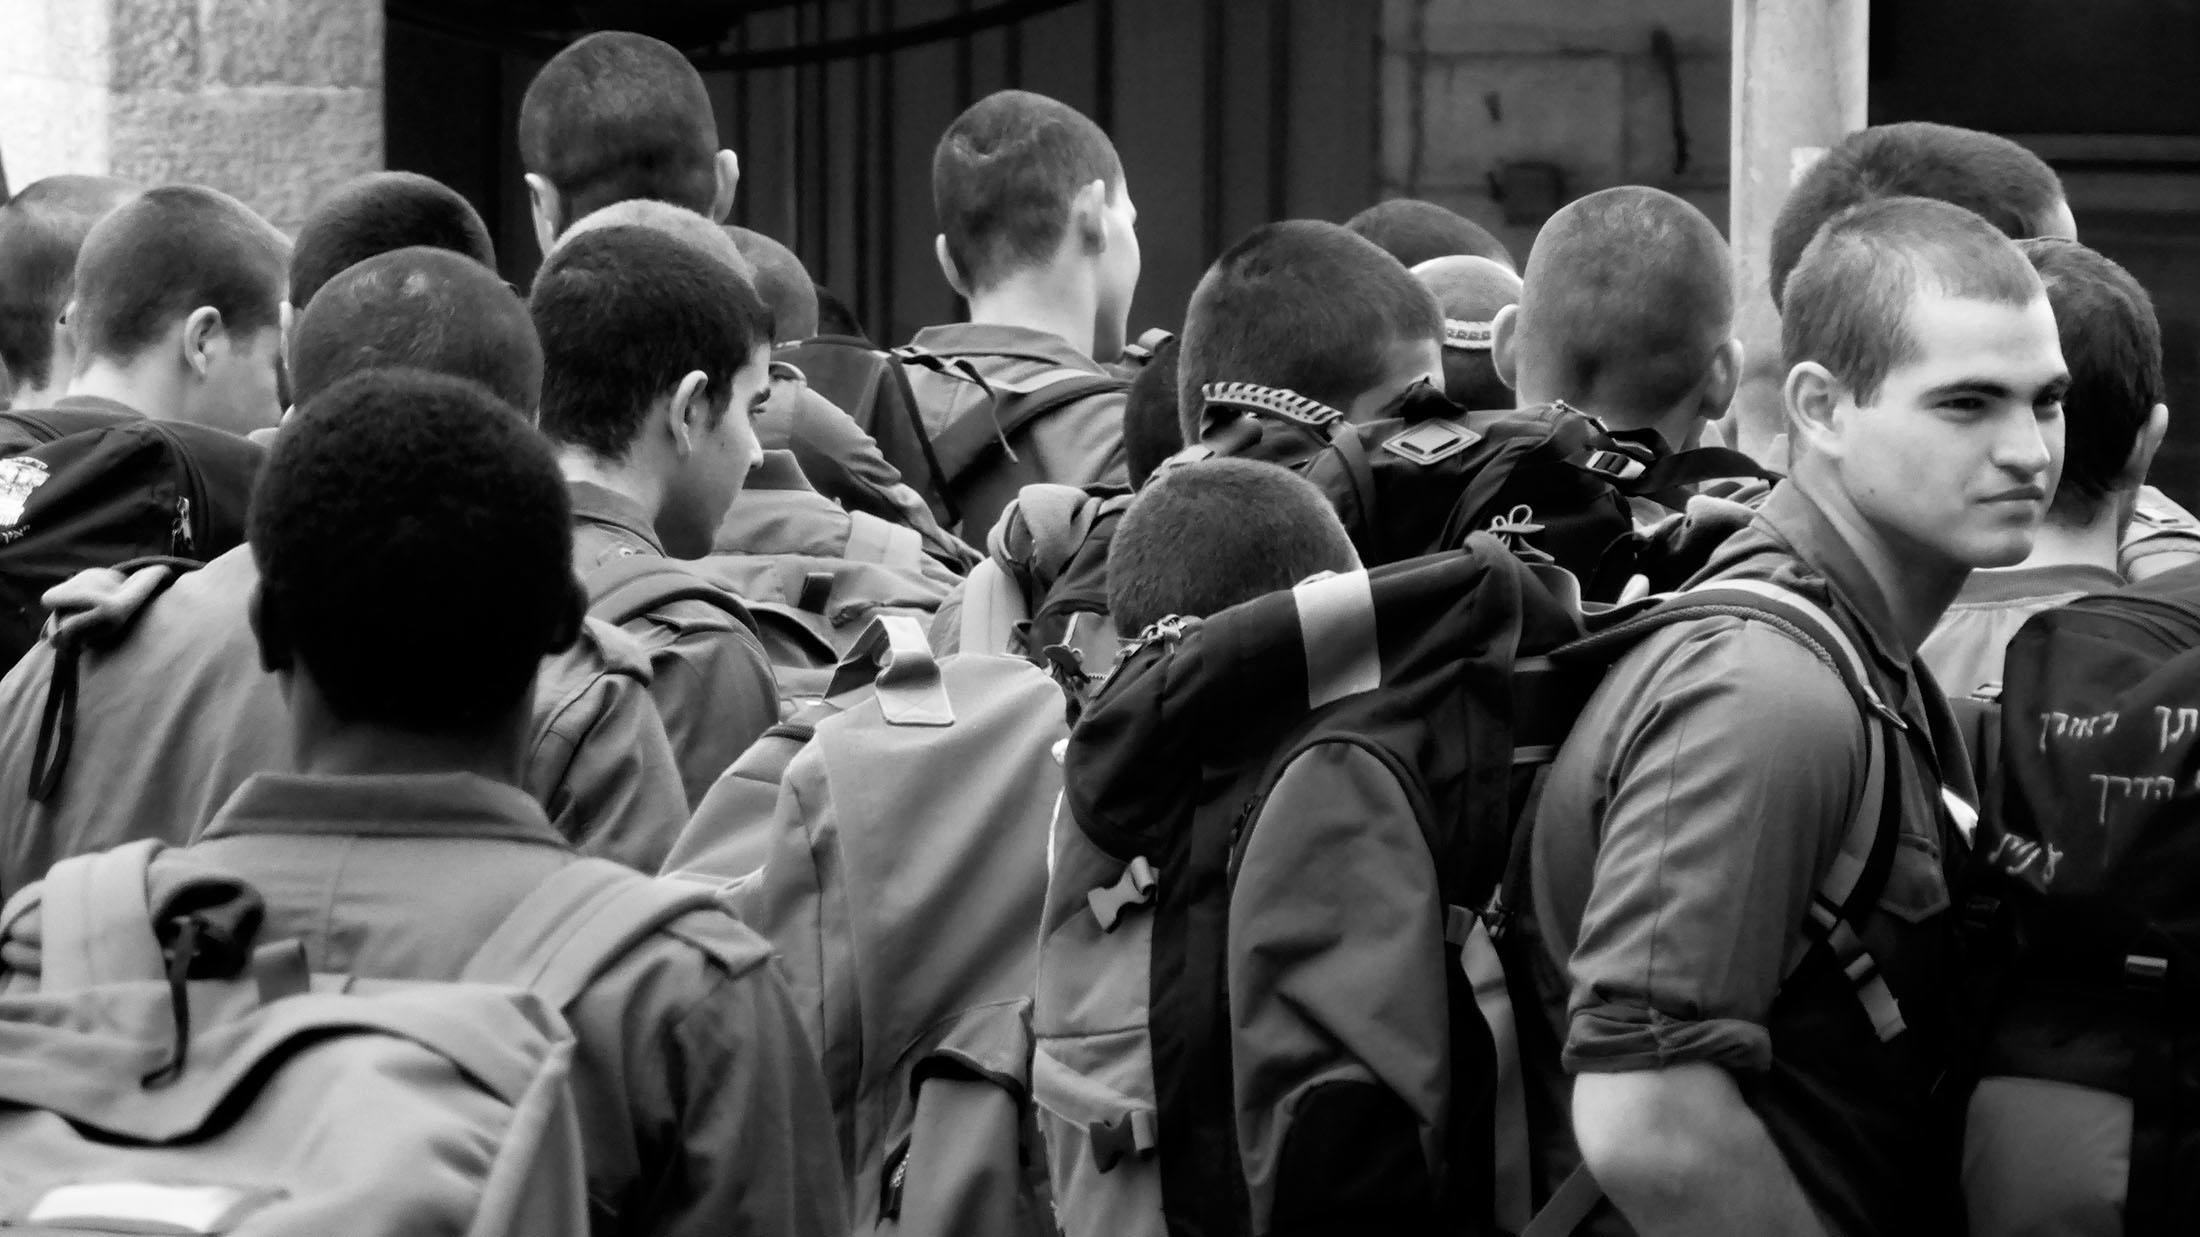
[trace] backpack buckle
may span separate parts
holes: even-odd
[[[1483,435],[1457,423],[1444,420],[1431,420],[1421,422],[1384,442],[1381,449],[1417,465],[1428,466],[1457,455],[1481,440]]]
[[[1641,461],[1623,452],[1601,449],[1589,452],[1582,466],[1589,470],[1619,481],[1631,481],[1644,474],[1645,466]]]
[[[1112,1122],[1093,1122],[1087,1128],[1096,1167],[1103,1173],[1110,1171],[1128,1157],[1146,1158],[1151,1156],[1157,1144],[1157,1124],[1155,1113],[1140,1110],[1131,1112]]]
[[[1087,902],[1103,932],[1112,932],[1126,909],[1135,905],[1146,905],[1152,902],[1157,884],[1157,875],[1149,861],[1143,855],[1132,858],[1119,879],[1113,884],[1088,891]]]

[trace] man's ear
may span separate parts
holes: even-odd
[[[202,378],[206,376],[210,362],[210,349],[214,340],[224,332],[224,325],[220,311],[212,306],[199,306],[185,318],[180,338],[183,362]]]
[[[284,673],[293,669],[294,658],[287,631],[278,606],[269,598],[263,586],[255,586],[248,603],[248,620],[258,649],[261,667],[270,673]]]
[[[967,301],[971,298],[971,292],[968,284],[951,256],[946,237],[942,234],[935,236],[935,253],[944,278],[954,292]]]
[[[730,217],[740,179],[740,163],[737,153],[729,149],[722,149],[715,154],[714,163],[715,186],[710,215],[713,222],[723,223]]]
[[[1517,392],[1517,328],[1518,308],[1517,304],[1502,307],[1492,321],[1492,364],[1497,377],[1508,388]]]
[[[2118,489],[2135,489],[2144,484],[2155,456],[2166,434],[2169,410],[2165,404],[2158,404],[2153,407],[2146,423],[2142,426],[2119,479]]]
[[[279,327],[280,363],[286,373],[292,368],[293,343],[297,316],[291,303],[287,299],[281,303],[279,311]]]
[[[685,375],[670,396],[667,411],[667,425],[673,437],[676,455],[683,459],[693,452],[695,436],[708,430],[710,414],[707,373],[697,370]]]
[[[1727,415],[1740,383],[1747,351],[1739,338],[1730,338],[1714,352],[1702,389],[1702,397],[1698,417],[1708,421],[1715,421]]]
[[[564,205],[559,191],[542,175],[527,172],[523,177],[529,193],[531,214],[539,250],[544,259],[548,258],[565,223],[563,216]]]
[[[1805,448],[1819,454],[1837,458],[1841,455],[1839,411],[1844,399],[1844,385],[1822,365],[1815,362],[1802,362],[1792,368],[1783,387],[1783,400],[1787,416],[1791,452]]]
[[[1065,230],[1065,238],[1076,241],[1078,252],[1088,255],[1097,255],[1105,251],[1107,243],[1106,209],[1108,198],[1108,185],[1104,179],[1097,179],[1081,187],[1072,200],[1069,215],[1069,225]]]

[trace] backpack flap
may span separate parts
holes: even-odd
[[[968,1010],[947,1027],[912,1070],[908,1095],[892,1126],[902,1132],[879,1166],[877,1221],[894,1221],[898,1232],[986,1237],[1050,1237],[1056,1230],[1044,1204],[1043,1157],[1037,1154],[1029,1119],[1031,1041],[1027,1028],[1028,1000],[1021,999]]]

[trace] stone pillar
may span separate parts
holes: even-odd
[[[1786,374],[1779,357],[1779,318],[1769,294],[1769,253],[1773,223],[1790,186],[1812,160],[1845,135],[1866,125],[1868,0],[1733,0],[1730,238],[1736,263],[1738,332],[1747,352],[1744,381],[1729,428],[1739,434],[1735,445],[1760,456],[1784,427],[1780,388]],[[1765,459],[1774,468],[1785,468],[1785,459]]]
[[[381,0],[0,0],[0,151],[12,188],[61,172],[108,174],[144,183],[197,182],[234,194],[285,230],[295,230],[320,195],[342,179],[383,167],[383,17]]]

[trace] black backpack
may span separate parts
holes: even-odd
[[[40,600],[45,591],[83,571],[152,556],[204,562],[244,543],[251,490],[266,452],[257,444],[223,431],[187,423],[134,419],[64,434],[0,461],[0,666],[13,666],[38,640],[49,613]],[[37,418],[77,417],[78,413],[42,412]],[[30,414],[8,414],[18,425]]]
[[[1978,865],[1971,919],[1987,979],[1981,997],[1981,1075],[2040,1079],[2129,1096],[2134,1105],[2124,1232],[2139,1236],[2188,1232],[2200,1201],[2200,858],[2200,597],[2200,568],[2183,568],[2115,592],[2083,597],[2030,618],[2008,645],[1998,708],[1971,703],[1981,751],[1983,808],[1974,853]]]
[[[1585,598],[1615,601],[1632,576],[1643,574],[1652,593],[1680,586],[1702,563],[1668,563],[1637,530],[1635,507],[1642,499],[1670,512],[1686,506],[1687,487],[1713,479],[1775,480],[1749,457],[1723,447],[1670,452],[1654,431],[1617,432],[1563,402],[1517,410],[1462,413],[1440,404],[1448,414],[1340,426],[1303,472],[1331,499],[1364,562],[1375,565],[1460,546],[1473,532],[1491,532],[1531,561],[1556,563],[1581,580]]]
[[[1065,760],[1065,811],[1056,828],[1034,1005],[1035,1087],[1059,1211],[1070,1237],[1131,1234],[1515,1232],[1570,1233],[1601,1197],[1572,1152],[1555,1022],[1541,1016],[1548,961],[1526,910],[1527,829],[1547,766],[1607,667],[1653,630],[1700,617],[1735,614],[1772,623],[1835,669],[1861,702],[1869,692],[1860,656],[1823,611],[1786,590],[1750,581],[1718,581],[1658,602],[1599,615],[1595,635],[1542,573],[1482,534],[1461,550],[1309,582],[1200,620],[1166,620],[1133,643],[1074,729]],[[1898,842],[1888,761],[1893,723],[1881,723],[1864,805],[1816,894],[1827,915],[1808,929],[1819,948],[1794,961],[1842,968],[1886,1038],[1901,1031],[1892,996],[1844,923],[1878,900]]]

